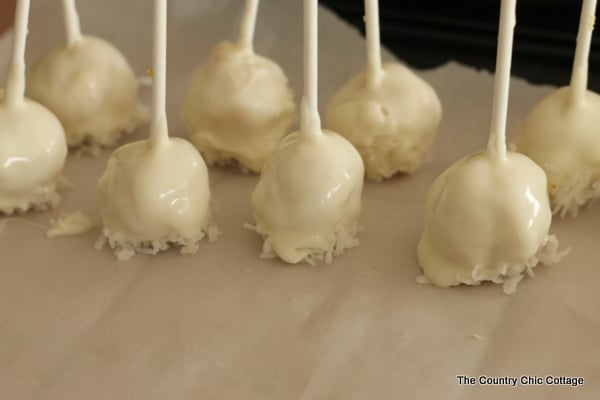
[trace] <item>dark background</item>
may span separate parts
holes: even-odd
[[[500,5],[500,0],[380,0],[381,37],[383,44],[402,60],[417,68],[430,68],[452,60],[491,71],[495,70],[496,42]],[[569,84],[582,0],[520,0],[517,4],[517,25],[514,39],[513,74],[537,83],[550,83],[561,86]],[[364,0],[321,0],[321,2],[364,33],[363,12],[364,14]],[[598,29],[595,29],[591,49],[589,84],[591,90],[600,91],[600,41]]]

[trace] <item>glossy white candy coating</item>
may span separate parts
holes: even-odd
[[[364,170],[360,155],[346,139],[332,132],[324,131],[323,134],[304,134],[297,132],[287,136],[273,155],[272,159],[266,164],[259,181],[252,195],[252,202],[255,212],[256,230],[266,236],[264,250],[265,256],[272,252],[289,263],[297,263],[303,260],[311,262],[325,258],[327,262],[331,262],[331,257],[342,253],[344,249],[356,246],[358,242],[354,237],[357,230],[357,222],[360,212]]]
[[[571,104],[571,87],[563,87],[545,97],[533,107],[515,133],[513,139],[516,149],[528,156],[544,169],[548,179],[550,195],[553,209],[563,215],[569,213],[575,216],[579,208],[600,195],[600,96],[592,91],[586,91],[582,102]]]
[[[285,75],[279,66],[271,60],[254,54],[250,48],[227,42],[222,42],[215,47],[207,64],[196,72],[184,104],[182,115],[190,131],[190,139],[201,152],[209,165],[237,163],[243,168],[255,172],[260,172],[265,162],[277,147],[283,136],[289,132],[289,128],[294,118],[295,110],[292,93]]]
[[[131,257],[135,250],[156,253],[172,244],[183,245],[182,253],[193,252],[197,249],[197,243],[207,232],[210,221],[210,192],[207,168],[202,158],[193,145],[182,139],[174,138],[153,147],[149,140],[134,142],[118,148],[109,159],[106,169],[98,184],[102,205],[102,216],[104,227],[104,233],[112,247],[117,248],[117,256],[122,259]]]
[[[63,129],[57,118],[43,106],[33,101],[25,99],[21,102],[10,104],[0,99],[0,213],[10,214],[16,211],[23,212],[30,208],[43,209],[56,206],[60,199],[56,191],[56,186],[67,155],[67,148]]]
[[[138,86],[135,75],[123,55],[109,43],[99,38],[83,36],[81,40],[71,45],[63,44],[57,47],[35,65],[29,76],[27,92],[28,96],[46,106],[59,118],[65,129],[69,146],[76,146],[84,143],[111,146],[125,133],[131,132],[148,120],[147,113],[137,101]]]
[[[379,180],[390,177],[398,172],[413,173],[427,157],[442,116],[442,108],[436,93],[430,85],[403,65],[396,63],[386,63],[380,73],[380,81],[374,85],[369,84],[368,71],[363,71],[348,82],[333,96],[327,107],[325,127],[346,137],[357,149],[363,158],[367,177],[373,180]]]
[[[437,286],[445,287],[466,284],[478,284],[483,281],[505,283],[505,291],[511,292],[524,271],[530,273],[539,261],[546,263],[556,262],[561,256],[556,254],[557,239],[547,234],[552,220],[546,188],[547,183],[543,170],[524,155],[508,151],[506,159],[494,158],[485,153],[478,153],[459,160],[437,178],[430,189],[426,203],[425,229],[418,246],[418,260],[427,278]]]

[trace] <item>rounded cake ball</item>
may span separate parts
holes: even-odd
[[[549,264],[557,262],[561,256],[557,251],[558,243],[554,236],[548,234],[552,220],[547,191],[547,182],[543,170],[527,157],[519,153],[507,152],[507,159],[498,159],[481,152],[464,158],[454,164],[435,180],[427,195],[425,229],[418,245],[418,259],[427,279],[437,286],[446,287],[462,284],[474,285],[486,281],[504,284],[505,292],[513,292],[525,272],[532,275],[532,270],[539,262]]]
[[[579,208],[591,203],[600,196],[600,140],[597,127],[600,126],[600,95],[587,89],[588,73],[588,61],[595,18],[597,0],[584,0],[582,4],[578,35],[570,85],[559,89],[549,94],[533,107],[515,133],[513,143],[516,150],[526,154],[539,164],[547,174],[553,211],[563,216],[567,214],[577,216]]]
[[[101,201],[104,230],[103,235],[119,259],[129,259],[136,251],[154,254],[172,245],[181,246],[182,254],[193,253],[197,250],[199,241],[209,232],[211,219],[210,206],[210,190],[207,168],[198,151],[188,142],[182,139],[173,138],[166,142],[154,147],[150,140],[138,141],[123,146],[116,150],[110,158],[105,171],[98,184]]]
[[[442,116],[442,107],[435,91],[429,84],[406,67],[398,63],[386,63],[382,65],[381,59],[378,0],[365,0],[365,12],[367,48],[367,68],[341,87],[331,99],[326,110],[325,127],[339,133],[348,139],[357,149],[363,158],[367,178],[377,181],[390,177],[398,173],[414,173],[427,158]]]
[[[545,170],[548,180],[548,186],[553,210],[562,215],[570,214],[576,216],[579,208],[587,204],[594,199],[600,197],[600,136],[598,130],[600,123],[600,95],[587,90],[584,101],[576,105],[571,104],[570,87],[564,87],[545,97],[531,110],[515,133],[513,140],[516,150],[526,154]]]
[[[441,103],[432,87],[406,67],[397,63],[387,63],[382,66],[381,76],[377,85],[369,85],[368,71],[364,71],[345,84],[333,97],[327,106],[325,125],[328,129],[338,132],[348,139],[357,149],[363,158],[367,178],[377,181],[393,176],[398,173],[414,173],[426,159],[439,126],[442,114]]]
[[[99,38],[84,36],[73,44],[62,44],[36,63],[29,75],[28,96],[49,108],[59,119],[64,127],[69,146],[78,146],[84,144],[106,146],[113,146],[123,134],[132,132],[139,126],[148,120],[147,112],[138,101],[138,84],[133,71],[121,53],[109,43]]]
[[[63,129],[57,118],[43,106],[24,97],[25,87],[25,51],[30,0],[18,0],[15,15],[15,28],[11,61],[7,76],[5,90],[0,92],[0,213],[9,214],[16,212],[24,212],[31,208],[36,209],[43,209],[56,206],[60,199],[56,189],[67,154],[67,147]]]
[[[280,66],[270,59],[255,54],[252,48],[252,40],[258,4],[258,0],[248,0],[238,43],[221,42],[214,48],[206,65],[198,69],[193,79],[183,106],[182,116],[188,128],[190,139],[201,152],[209,165],[220,165],[237,164],[241,169],[259,173],[265,162],[275,149],[294,121],[295,111],[293,96],[288,80]]]
[[[8,104],[4,98],[0,103],[0,212],[10,214],[17,211],[24,212],[31,208],[43,210],[57,205],[60,199],[56,189],[59,178],[66,159],[67,149],[63,128],[57,118],[43,106],[27,99],[19,104]]]
[[[314,134],[293,133],[284,138],[280,146],[271,159],[265,166],[252,196],[257,232],[264,236],[263,256],[267,257],[277,255],[286,262],[297,263],[304,260],[313,263],[324,258],[326,262],[331,262],[333,256],[342,254],[345,249],[357,246],[357,220],[360,214],[364,169],[360,155],[348,141],[336,133],[325,131]]]

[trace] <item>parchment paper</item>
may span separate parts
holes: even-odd
[[[252,220],[249,196],[258,178],[225,169],[211,168],[211,186],[221,208],[216,217],[223,234],[216,244],[203,243],[197,255],[181,257],[174,250],[155,257],[139,255],[127,263],[117,262],[109,250],[98,251],[92,248],[100,229],[81,236],[52,240],[44,238],[44,230],[28,223],[45,225],[61,211],[81,210],[99,219],[96,183],[110,152],[97,158],[69,156],[64,174],[76,187],[65,192],[58,211],[25,215],[21,221],[10,221],[0,236],[0,399],[357,399],[589,399],[600,394],[600,278],[598,240],[599,206],[583,212],[578,219],[555,220],[552,228],[564,247],[573,245],[573,251],[560,265],[536,268],[536,279],[524,279],[515,295],[505,296],[497,285],[443,289],[417,284],[416,244],[423,227],[423,202],[432,180],[459,157],[484,147],[488,130],[493,84],[492,75],[451,63],[435,70],[419,72],[436,88],[444,107],[444,117],[431,159],[416,175],[365,185],[361,245],[330,265],[286,265],[279,261],[258,259],[262,239],[241,225]],[[169,1],[168,111],[171,134],[184,134],[178,113],[194,69],[206,60],[210,48],[219,40],[236,38],[243,1]],[[107,38],[126,54],[140,76],[151,63],[151,3],[146,0],[79,1],[83,31]],[[264,0],[260,8],[255,49],[281,63],[298,95],[301,87],[301,0]],[[320,9],[320,99],[323,106],[335,89],[364,66],[364,42],[360,35],[329,12]],[[33,2],[27,60],[36,60],[64,36],[59,1],[37,0]],[[585,377],[585,385],[579,388],[547,386],[490,387],[458,385],[456,374],[476,376],[564,375]],[[510,127],[551,87],[535,87],[515,78],[511,84]],[[0,38],[0,72],[4,77],[10,46],[10,34]],[[147,127],[129,140],[148,134]]]

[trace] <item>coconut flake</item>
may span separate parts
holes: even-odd
[[[564,217],[568,214],[572,217],[576,217],[580,208],[591,206],[600,196],[600,173],[596,172],[585,172],[587,173],[578,174],[575,178],[567,179],[561,185],[552,185],[550,189],[550,194],[553,213]]]
[[[206,236],[210,243],[216,241],[220,232],[218,228],[213,222],[209,222],[205,228],[197,235],[190,237],[184,237],[180,235],[172,235],[154,240],[132,240],[127,235],[122,232],[114,232],[107,228],[104,228],[101,235],[93,246],[100,251],[107,243],[112,250],[119,261],[126,261],[130,259],[137,253],[154,255],[173,247],[179,247],[181,255],[191,255],[196,253],[199,248],[199,242]]]
[[[62,212],[58,220],[50,220],[51,227],[46,232],[46,237],[52,239],[57,237],[78,235],[86,233],[95,227],[95,225],[89,217],[81,211],[79,210],[72,212]]]

